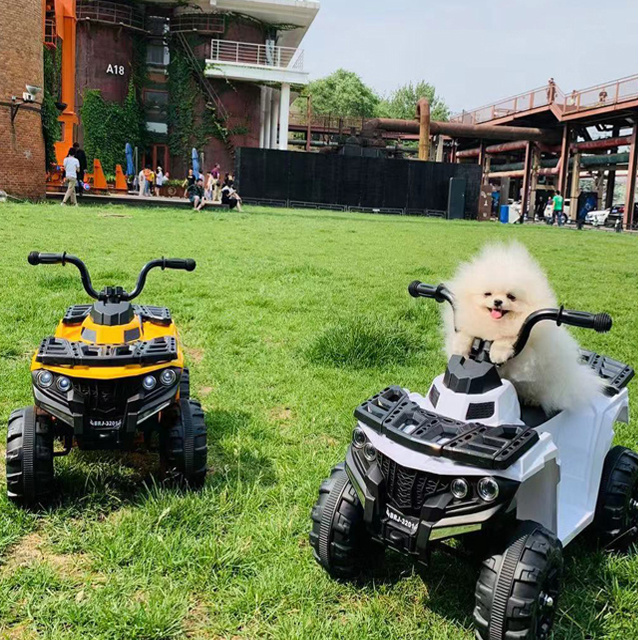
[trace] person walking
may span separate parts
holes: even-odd
[[[69,151],[67,156],[63,162],[63,168],[65,173],[65,177],[67,181],[67,190],[61,203],[62,206],[66,205],[66,201],[70,199],[73,205],[77,206],[76,189],[78,172],[80,168],[80,164],[78,160],[75,156],[75,148],[72,147]]]
[[[563,226],[564,200],[562,196],[558,190],[552,200],[552,219],[551,224],[557,219],[558,227]]]
[[[84,189],[84,179],[85,173],[87,169],[87,162],[86,155],[84,151],[80,146],[77,141],[73,144],[73,148],[75,151],[75,156],[79,163],[79,169],[77,173],[77,196],[80,197],[83,195]]]
[[[220,166],[217,162],[211,172],[213,180],[213,188],[212,199],[215,203],[220,201],[220,191],[221,187],[220,180],[221,175]]]

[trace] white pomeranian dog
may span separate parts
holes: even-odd
[[[539,405],[547,414],[560,410],[577,408],[587,403],[604,388],[599,377],[591,368],[579,362],[579,348],[577,343],[565,329],[550,321],[541,322],[535,326],[523,351],[513,359],[513,347],[523,323],[529,314],[540,309],[558,306],[554,293],[542,269],[522,245],[516,243],[507,245],[488,245],[472,260],[460,266],[448,286],[455,298],[455,314],[444,304],[445,349],[449,357],[454,354],[468,357],[474,337],[493,341],[490,351],[490,359],[499,366],[501,377],[513,382],[523,404]]]

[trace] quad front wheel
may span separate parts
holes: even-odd
[[[6,460],[7,495],[12,502],[31,507],[46,505],[52,495],[54,474],[53,459],[53,436],[50,421],[37,415],[34,406],[13,411],[9,418],[7,435]]]
[[[491,556],[484,561],[476,587],[476,605],[474,611],[477,640],[546,640],[550,638],[559,595],[563,567],[562,546],[554,534],[535,522],[528,521],[520,524],[503,553]]]
[[[332,577],[344,579],[354,577],[368,564],[375,563],[385,551],[377,545],[367,535],[363,518],[363,508],[345,470],[345,463],[339,463],[332,471],[330,477],[323,482],[320,488],[318,500],[311,513],[313,525],[309,537],[315,558]]]
[[[163,466],[167,477],[179,483],[184,483],[191,487],[200,487],[204,484],[207,468],[207,457],[206,426],[202,409],[198,401],[191,399],[180,399],[178,406],[179,410],[169,416],[170,423],[164,426],[162,435],[161,454]]]

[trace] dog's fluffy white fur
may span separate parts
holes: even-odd
[[[511,360],[513,346],[524,321],[529,314],[539,309],[558,306],[554,293],[542,269],[522,245],[516,243],[508,245],[488,245],[475,258],[459,267],[453,278],[447,285],[455,296],[455,314],[451,312],[449,305],[444,305],[445,347],[448,357],[454,354],[468,356],[474,337],[493,341],[490,353],[491,360],[500,366],[500,375],[514,384],[523,404],[538,405],[548,413],[560,410],[577,408],[588,403],[594,396],[602,391],[602,383],[593,370],[579,362],[579,346],[565,329],[550,321],[544,321],[536,325],[523,351]]]

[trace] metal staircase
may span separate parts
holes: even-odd
[[[213,88],[209,80],[204,74],[201,64],[190,45],[184,33],[179,32],[174,34],[184,53],[191,68],[192,73],[205,99],[205,106],[212,114],[221,127],[222,136],[222,140],[233,161],[235,158],[235,147],[227,132],[226,127],[230,114]]]

